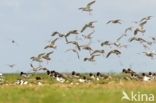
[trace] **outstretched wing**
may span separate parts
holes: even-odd
[[[96,2],[95,0],[91,2],[86,5],[89,6],[89,7]]]

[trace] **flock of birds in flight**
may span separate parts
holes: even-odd
[[[89,61],[90,62],[94,62],[96,61],[96,57],[100,56],[104,56],[107,58],[108,58],[112,55],[116,55],[118,56],[122,54],[122,52],[121,48],[127,48],[127,45],[122,44],[120,41],[129,35],[131,35],[131,36],[128,40],[129,43],[136,42],[140,43],[146,50],[153,44],[155,43],[156,39],[155,37],[151,37],[151,41],[146,41],[148,40],[144,39],[144,33],[146,32],[145,27],[146,24],[151,20],[152,16],[148,16],[143,18],[137,22],[135,22],[135,27],[132,26],[125,29],[123,34],[116,38],[115,42],[112,42],[108,40],[103,41],[98,44],[101,46],[101,49],[97,49],[93,48],[91,44],[92,44],[93,35],[95,32],[95,23],[98,21],[91,21],[82,26],[81,30],[76,30],[78,29],[67,31],[69,32],[63,33],[62,33],[58,31],[54,31],[51,35],[54,39],[49,42],[44,48],[45,49],[52,49],[52,51],[50,52],[45,53],[41,53],[36,56],[31,57],[31,60],[40,63],[44,61],[44,60],[49,61],[51,60],[50,56],[54,53],[54,51],[57,47],[57,42],[63,38],[65,42],[64,44],[73,46],[72,47],[72,48],[67,49],[65,52],[74,52],[78,59],[80,59],[80,55],[81,51],[85,51],[89,52],[89,56],[88,57],[84,57],[83,60],[85,62]],[[81,10],[90,14],[94,10],[91,8],[94,3],[95,5],[96,0],[93,1],[89,3],[84,7],[79,8],[79,10]],[[146,57],[147,56],[153,59],[156,54],[156,52],[154,51],[145,51],[141,53],[144,53]],[[110,20],[105,24],[115,24],[113,25],[121,24],[123,23],[121,19],[113,19],[115,20]],[[30,64],[30,65],[33,69],[33,71],[42,70],[48,70],[40,65],[39,67],[34,67],[33,64]],[[82,39],[84,41],[88,41],[88,43],[86,44],[82,44],[77,40],[71,40],[71,39],[73,36],[77,38],[78,37]],[[111,50],[107,52],[104,49],[107,47],[111,48]],[[91,30],[91,32],[84,34],[85,30],[86,32],[87,30]]]
[[[70,45],[71,48],[70,48],[64,51],[67,52],[74,52],[78,59],[84,58],[82,60],[85,62],[95,62],[97,57],[102,56],[106,57],[104,58],[109,58],[109,57],[114,55],[119,57],[122,53],[122,48],[128,48],[128,45],[121,43],[121,40],[126,38],[127,36],[128,40],[128,43],[134,43],[132,42],[138,43],[145,48],[146,51],[141,52],[146,56],[153,59],[156,55],[156,51],[151,51],[150,48],[155,42],[156,44],[156,38],[151,36],[150,40],[146,40],[144,37],[144,33],[146,32],[145,25],[154,17],[150,16],[148,16],[143,18],[136,22],[134,22],[135,26],[131,26],[126,28],[123,33],[123,34],[118,36],[114,42],[107,40],[98,42],[100,47],[100,49],[96,49],[91,45],[93,40],[93,35],[95,32],[95,25],[98,21],[91,21],[83,25],[81,29],[79,30],[76,29],[72,30],[67,31],[69,32],[63,33],[58,31],[54,31],[51,35],[52,39],[43,49],[48,51],[50,52],[44,52],[37,55],[30,58],[32,61],[30,64],[30,66],[34,72],[41,71],[46,71],[49,76],[51,76],[55,77],[59,81],[64,82],[63,76],[60,73],[53,71],[48,70],[47,68],[42,66],[41,63],[45,62],[45,60],[48,64],[51,60],[51,55],[53,55],[57,47],[57,42],[61,40],[62,42],[64,39],[64,45]],[[90,15],[93,10],[92,5],[96,3],[96,0],[90,2],[85,6],[78,9],[84,12],[86,12]],[[114,19],[106,22],[106,25],[121,25],[123,24],[123,20],[119,19]],[[130,69],[126,70],[127,69],[123,69],[123,73],[128,74],[129,74],[134,77],[134,76],[139,77],[135,72]],[[86,51],[89,55],[86,57],[81,57],[80,54],[82,51]],[[80,75],[80,74],[73,71],[71,76],[77,77],[81,76]],[[87,41],[87,43],[83,44],[76,39],[76,38],[80,38],[83,41]],[[100,77],[102,77],[101,73],[97,72],[96,77],[96,79]],[[9,68],[13,68],[17,65],[13,64],[8,64]],[[90,73],[89,75],[91,78],[95,78],[95,74]],[[22,71],[20,75],[28,76],[27,75],[27,74],[23,72]],[[35,62],[40,64],[38,66],[34,66],[33,63]],[[82,77],[84,78],[83,79],[79,80],[83,82],[86,78],[87,77]],[[152,79],[147,77],[144,79],[147,80]],[[106,51],[106,47],[107,48],[111,49],[108,51]],[[16,43],[13,39],[11,43]],[[89,30],[89,31],[92,31],[88,33],[85,32]],[[149,73],[150,77],[153,73]],[[147,75],[143,74],[144,78]],[[42,79],[39,77],[35,78],[38,79]],[[73,37],[75,37],[75,41],[74,39],[73,41]],[[21,80],[17,82],[21,83]],[[156,74],[153,75],[156,76]]]
[[[85,57],[83,57],[83,61],[85,62],[89,61],[90,62],[95,62],[97,57],[102,56],[106,56],[104,57],[108,58],[113,55],[117,55],[118,56],[122,54],[122,48],[127,48],[128,46],[129,45],[122,44],[120,41],[129,35],[132,37],[128,38],[128,42],[130,43],[134,42],[139,43],[147,50],[156,42],[156,38],[152,36],[150,41],[145,39],[144,38],[144,33],[146,32],[145,27],[145,26],[152,18],[152,16],[147,16],[136,22],[135,21],[135,26],[131,26],[126,28],[124,31],[124,33],[117,38],[116,39],[114,42],[107,40],[104,41],[100,41],[99,46],[101,47],[100,49],[96,49],[91,45],[92,43],[93,35],[95,32],[95,23],[96,25],[97,21],[91,21],[87,23],[79,30],[75,29],[76,30],[71,30],[65,33],[62,33],[58,31],[54,31],[51,35],[54,39],[49,42],[44,48],[44,49],[49,51],[50,48],[52,50],[49,52],[40,53],[37,55],[30,58],[33,62],[35,62],[39,63],[39,66],[35,67],[32,62],[31,64],[30,62],[30,67],[31,67],[33,71],[48,70],[46,67],[42,67],[41,64],[42,62],[47,61],[47,62],[51,61],[51,55],[54,54],[55,50],[57,47],[57,42],[63,38],[65,42],[65,43],[63,44],[72,46],[73,47],[66,50],[64,51],[67,52],[74,52],[78,59],[81,59],[80,55],[81,51],[87,51],[89,54],[89,56]],[[90,15],[93,10],[92,6],[96,3],[96,0],[89,2],[88,4],[83,7],[77,8],[80,10],[84,12],[86,12]],[[119,19],[113,19],[115,20],[110,20],[106,22],[107,25],[111,25],[110,24],[114,25],[123,24],[123,20]],[[146,57],[154,58],[156,54],[156,52],[154,51],[144,51],[141,53],[144,53]],[[78,40],[71,40],[72,37],[78,37],[82,39],[83,41],[87,41],[89,43],[85,44],[81,44]],[[10,68],[14,68],[15,66],[15,64],[10,64],[8,65]],[[108,47],[111,50],[107,51],[104,49]],[[12,43],[16,43],[16,41],[12,39]],[[89,30],[92,32],[87,33],[85,32]]]

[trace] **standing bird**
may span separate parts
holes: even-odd
[[[116,50],[112,50],[107,54],[106,58],[107,58],[112,54],[120,55],[122,53],[120,51],[115,49]]]
[[[88,28],[94,28],[94,25],[93,24],[97,21],[92,21],[84,25],[82,29],[81,30],[81,34],[83,32]]]
[[[96,2],[95,0],[90,2],[84,7],[79,8],[79,10],[86,11],[84,12],[89,12],[89,15],[91,11],[92,11],[94,10],[90,7]]]

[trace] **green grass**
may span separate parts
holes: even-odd
[[[154,82],[145,83],[140,81],[125,81],[123,80],[119,82],[113,80],[107,83],[103,83],[97,84],[99,83],[83,84],[73,84],[67,83],[65,84],[57,83],[45,75],[38,74],[36,75],[40,75],[43,79],[44,85],[40,86],[34,85],[36,84],[22,85],[17,85],[13,84],[16,80],[16,79],[21,77],[19,75],[15,74],[8,75],[6,74],[5,76],[6,84],[2,85],[0,85],[0,103],[135,103],[135,102],[123,101],[121,101],[122,93],[123,90],[129,93],[132,91],[136,92],[147,93],[151,93],[155,95],[156,97],[156,83]],[[36,79],[35,78],[36,74],[35,76],[34,74],[31,79],[28,80],[32,82]],[[144,102],[146,103],[155,103],[156,101],[155,102]],[[143,102],[136,102],[137,103],[145,103]],[[119,76],[120,79],[123,76]]]
[[[97,84],[83,84],[79,85],[61,84],[56,84],[40,86],[32,85],[23,86],[11,85],[4,85],[0,87],[0,103],[130,103],[132,102],[125,101],[121,101],[120,99],[122,96],[122,91],[124,90],[128,92],[134,91],[135,92],[151,93],[155,95],[156,95],[156,83],[150,83],[150,85],[148,88],[148,84],[140,83],[126,82],[128,83],[118,84],[113,83],[109,84],[101,84],[95,85]],[[141,103],[143,102],[138,102]]]

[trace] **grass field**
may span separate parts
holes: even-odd
[[[139,81],[122,81],[118,82],[114,81],[111,81],[111,82],[103,84],[90,83],[86,84],[68,84],[56,83],[46,84],[39,86],[30,84],[26,85],[13,85],[15,84],[0,85],[0,103],[135,103],[135,102],[123,100],[123,102],[121,99],[123,90],[129,93],[133,91],[136,93],[140,92],[149,94],[151,93],[155,95],[156,97],[156,84],[155,82],[151,82],[147,83]],[[16,78],[16,74],[14,77],[12,74],[12,78],[7,77],[6,75],[6,79],[10,82]],[[156,101],[154,102],[136,102],[139,103],[155,103]]]

